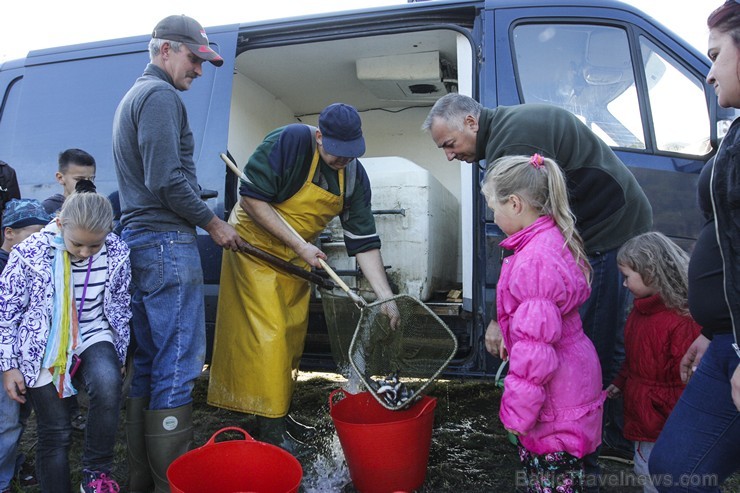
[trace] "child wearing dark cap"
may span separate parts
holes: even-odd
[[[0,390],[0,492],[9,492],[11,483],[16,471],[18,462],[17,453],[18,447],[25,423],[30,413],[30,406],[16,402],[10,398],[6,392]],[[32,234],[40,231],[51,219],[38,201],[30,199],[13,199],[6,203],[2,216],[2,222],[4,230],[4,237],[0,251],[0,273],[4,270],[12,248]]]
[[[12,247],[19,243],[32,234],[38,232],[51,221],[51,217],[44,209],[41,203],[33,199],[14,199],[5,204],[2,219],[4,238],[0,252],[0,273],[4,269],[9,257]]]

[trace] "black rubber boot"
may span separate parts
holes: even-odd
[[[309,439],[318,433],[318,430],[312,425],[298,421],[292,414],[288,414],[285,418],[287,432],[294,437],[304,440]]]
[[[293,455],[299,455],[309,447],[306,444],[295,438],[288,432],[286,422],[286,417],[272,418],[257,416],[260,430],[260,440],[266,443],[278,446],[282,448]]]
[[[125,433],[127,445],[129,488],[130,493],[146,493],[152,490],[153,484],[147,456],[145,437],[144,412],[148,405],[148,398],[130,398],[126,400],[126,410]]]
[[[168,468],[172,461],[192,449],[193,439],[192,414],[192,403],[178,408],[145,411],[144,415],[145,421],[145,434],[147,454],[150,468],[155,485],[155,493],[170,493],[169,483],[166,474]]]

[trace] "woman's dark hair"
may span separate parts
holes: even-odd
[[[707,20],[707,25],[710,30],[715,29],[721,32],[729,34],[733,38],[735,45],[740,46],[740,4],[734,0],[729,0],[711,13]]]

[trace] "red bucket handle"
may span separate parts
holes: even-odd
[[[334,397],[341,393],[341,398],[336,401],[337,402],[342,399],[347,397],[353,395],[342,388],[338,388],[330,393],[329,398],[329,403],[330,413],[333,408],[335,404],[335,400]]]
[[[235,431],[243,434],[245,441],[257,441],[249,435],[246,431],[238,427],[224,427],[213,434],[212,436],[204,446],[210,446],[216,443],[215,441],[217,436],[225,432],[230,431]]]

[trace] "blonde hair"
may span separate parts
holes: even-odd
[[[562,171],[554,160],[536,154],[532,156],[519,155],[502,157],[490,164],[482,180],[481,190],[487,200],[496,200],[504,204],[511,195],[515,195],[538,212],[540,216],[551,216],[565,238],[564,247],[568,248],[587,279],[590,281],[591,267],[581,238],[575,227],[575,218],[569,206],[566,183]]]
[[[111,203],[106,197],[95,192],[74,192],[66,198],[59,213],[59,219],[63,227],[76,228],[92,232],[108,233],[112,231],[114,216]]]
[[[684,315],[688,315],[688,271],[689,255],[665,235],[658,232],[649,232],[634,237],[626,242],[619,250],[617,254],[617,264],[629,268],[640,275],[645,285],[657,289],[666,306]]]

